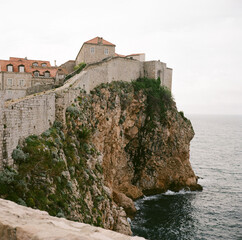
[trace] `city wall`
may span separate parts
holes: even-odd
[[[33,134],[39,135],[50,127],[53,123],[55,119],[55,93],[42,94],[44,95],[34,96],[33,95],[29,98],[26,98],[20,101],[14,102],[7,102],[3,110],[1,128],[3,125],[1,136],[2,143],[0,148],[0,152],[3,159],[0,159],[4,164],[11,165],[13,164],[11,154],[18,144],[19,139],[22,137],[26,137]]]
[[[65,116],[66,108],[72,104],[74,100],[80,93],[81,89],[83,89],[88,93],[99,84],[103,83],[107,83],[120,80],[129,82],[140,77],[157,77],[158,72],[162,78],[162,83],[168,87],[171,86],[171,72],[163,67],[165,67],[163,63],[158,62],[158,66],[156,61],[148,62],[144,62],[116,57],[100,62],[93,64],[89,64],[83,71],[69,79],[63,86],[58,88],[25,97],[14,101],[10,101],[3,103],[3,96],[1,97],[0,108],[0,170],[3,165],[13,165],[12,152],[16,147],[20,139],[34,134],[38,135],[50,128],[55,120],[65,122]],[[164,71],[168,71],[169,75],[166,76],[167,72]],[[163,72],[161,70],[160,70],[162,66]]]

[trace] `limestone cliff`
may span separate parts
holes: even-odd
[[[15,162],[14,168],[6,167],[0,175],[0,197],[12,200],[23,205],[48,211],[51,215],[92,224],[127,234],[131,234],[130,226],[125,215],[131,216],[136,212],[132,199],[136,199],[144,195],[160,193],[169,189],[177,191],[183,188],[188,188],[192,190],[200,190],[201,186],[197,184],[197,179],[191,167],[189,160],[189,144],[194,135],[191,123],[177,109],[169,91],[161,87],[159,80],[140,79],[134,83],[115,82],[100,85],[88,95],[82,92],[73,105],[68,107],[66,113],[66,123],[55,122],[54,126],[40,136],[31,136],[20,141],[12,156]]]
[[[201,186],[197,184],[197,179],[191,167],[189,160],[189,152],[190,142],[194,136],[194,132],[190,121],[184,117],[183,112],[179,113],[176,108],[175,103],[167,91],[161,88],[160,92],[153,89],[147,80],[147,86],[141,86],[133,84],[134,90],[127,84],[114,83],[110,86],[103,85],[95,90],[92,96],[93,118],[97,123],[95,132],[92,141],[98,151],[102,152],[103,156],[103,160],[104,178],[107,185],[113,190],[124,193],[125,195],[134,199],[141,197],[143,194],[147,195],[160,193],[169,190],[178,191],[184,188],[195,190],[201,189]]]

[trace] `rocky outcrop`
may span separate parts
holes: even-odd
[[[197,182],[197,178],[192,169],[189,160],[189,145],[194,133],[191,123],[183,114],[178,112],[169,91],[161,87],[158,80],[141,79],[133,83],[121,82],[113,82],[109,84],[101,84],[88,95],[82,92],[73,105],[67,107],[65,124],[57,122],[47,131],[40,136],[31,136],[20,141],[12,156],[15,162],[15,168],[6,167],[0,175],[0,197],[15,201],[20,204],[47,211],[52,215],[87,223],[131,235],[130,225],[127,220],[127,216],[132,217],[136,211],[133,200],[143,196],[164,192],[168,190],[179,191],[180,189],[201,190],[201,186]]]
[[[28,240],[32,239],[39,240],[57,240],[61,239],[70,240],[75,240],[79,239],[86,240],[140,240],[145,239],[140,237],[132,237],[125,235],[120,234],[116,232],[111,231],[81,223],[75,222],[70,221],[63,218],[51,217],[47,212],[36,210],[18,205],[15,203],[1,199],[0,200],[0,240]]]
[[[184,188],[192,190],[201,190],[201,186],[197,184],[197,178],[192,169],[189,159],[189,150],[190,142],[194,136],[194,132],[190,121],[184,117],[183,113],[179,113],[176,108],[175,104],[166,91],[164,90],[160,99],[153,96],[157,94],[152,90],[148,92],[144,90],[132,90],[127,86],[122,88],[118,82],[116,87],[114,83],[109,87],[101,87],[93,92],[92,98],[92,102],[94,117],[98,123],[92,141],[95,146],[103,155],[103,165],[105,182],[110,188],[123,193],[129,198],[136,199],[144,195],[149,195],[164,192],[168,190],[178,191]]]

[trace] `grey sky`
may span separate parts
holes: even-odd
[[[0,47],[0,59],[7,59],[11,57],[27,57],[31,59],[51,60],[52,65],[56,59],[58,65],[70,59],[75,58],[83,42],[92,38],[99,36],[111,42],[116,44],[116,52],[122,54],[145,52],[147,60],[160,60],[167,63],[168,67],[173,68],[173,94],[179,110],[183,110],[186,114],[191,113],[234,114],[242,114],[242,0],[151,0],[147,1],[139,0],[124,0],[120,1],[108,0],[94,0],[90,1],[74,0],[65,1],[59,0],[43,0],[39,2],[27,0],[13,0],[9,1],[0,1],[0,20],[1,24]]]

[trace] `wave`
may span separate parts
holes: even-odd
[[[161,195],[178,195],[191,194],[195,194],[196,192],[197,191],[192,191],[183,189],[178,192],[174,192],[170,190],[169,190],[166,192]]]

